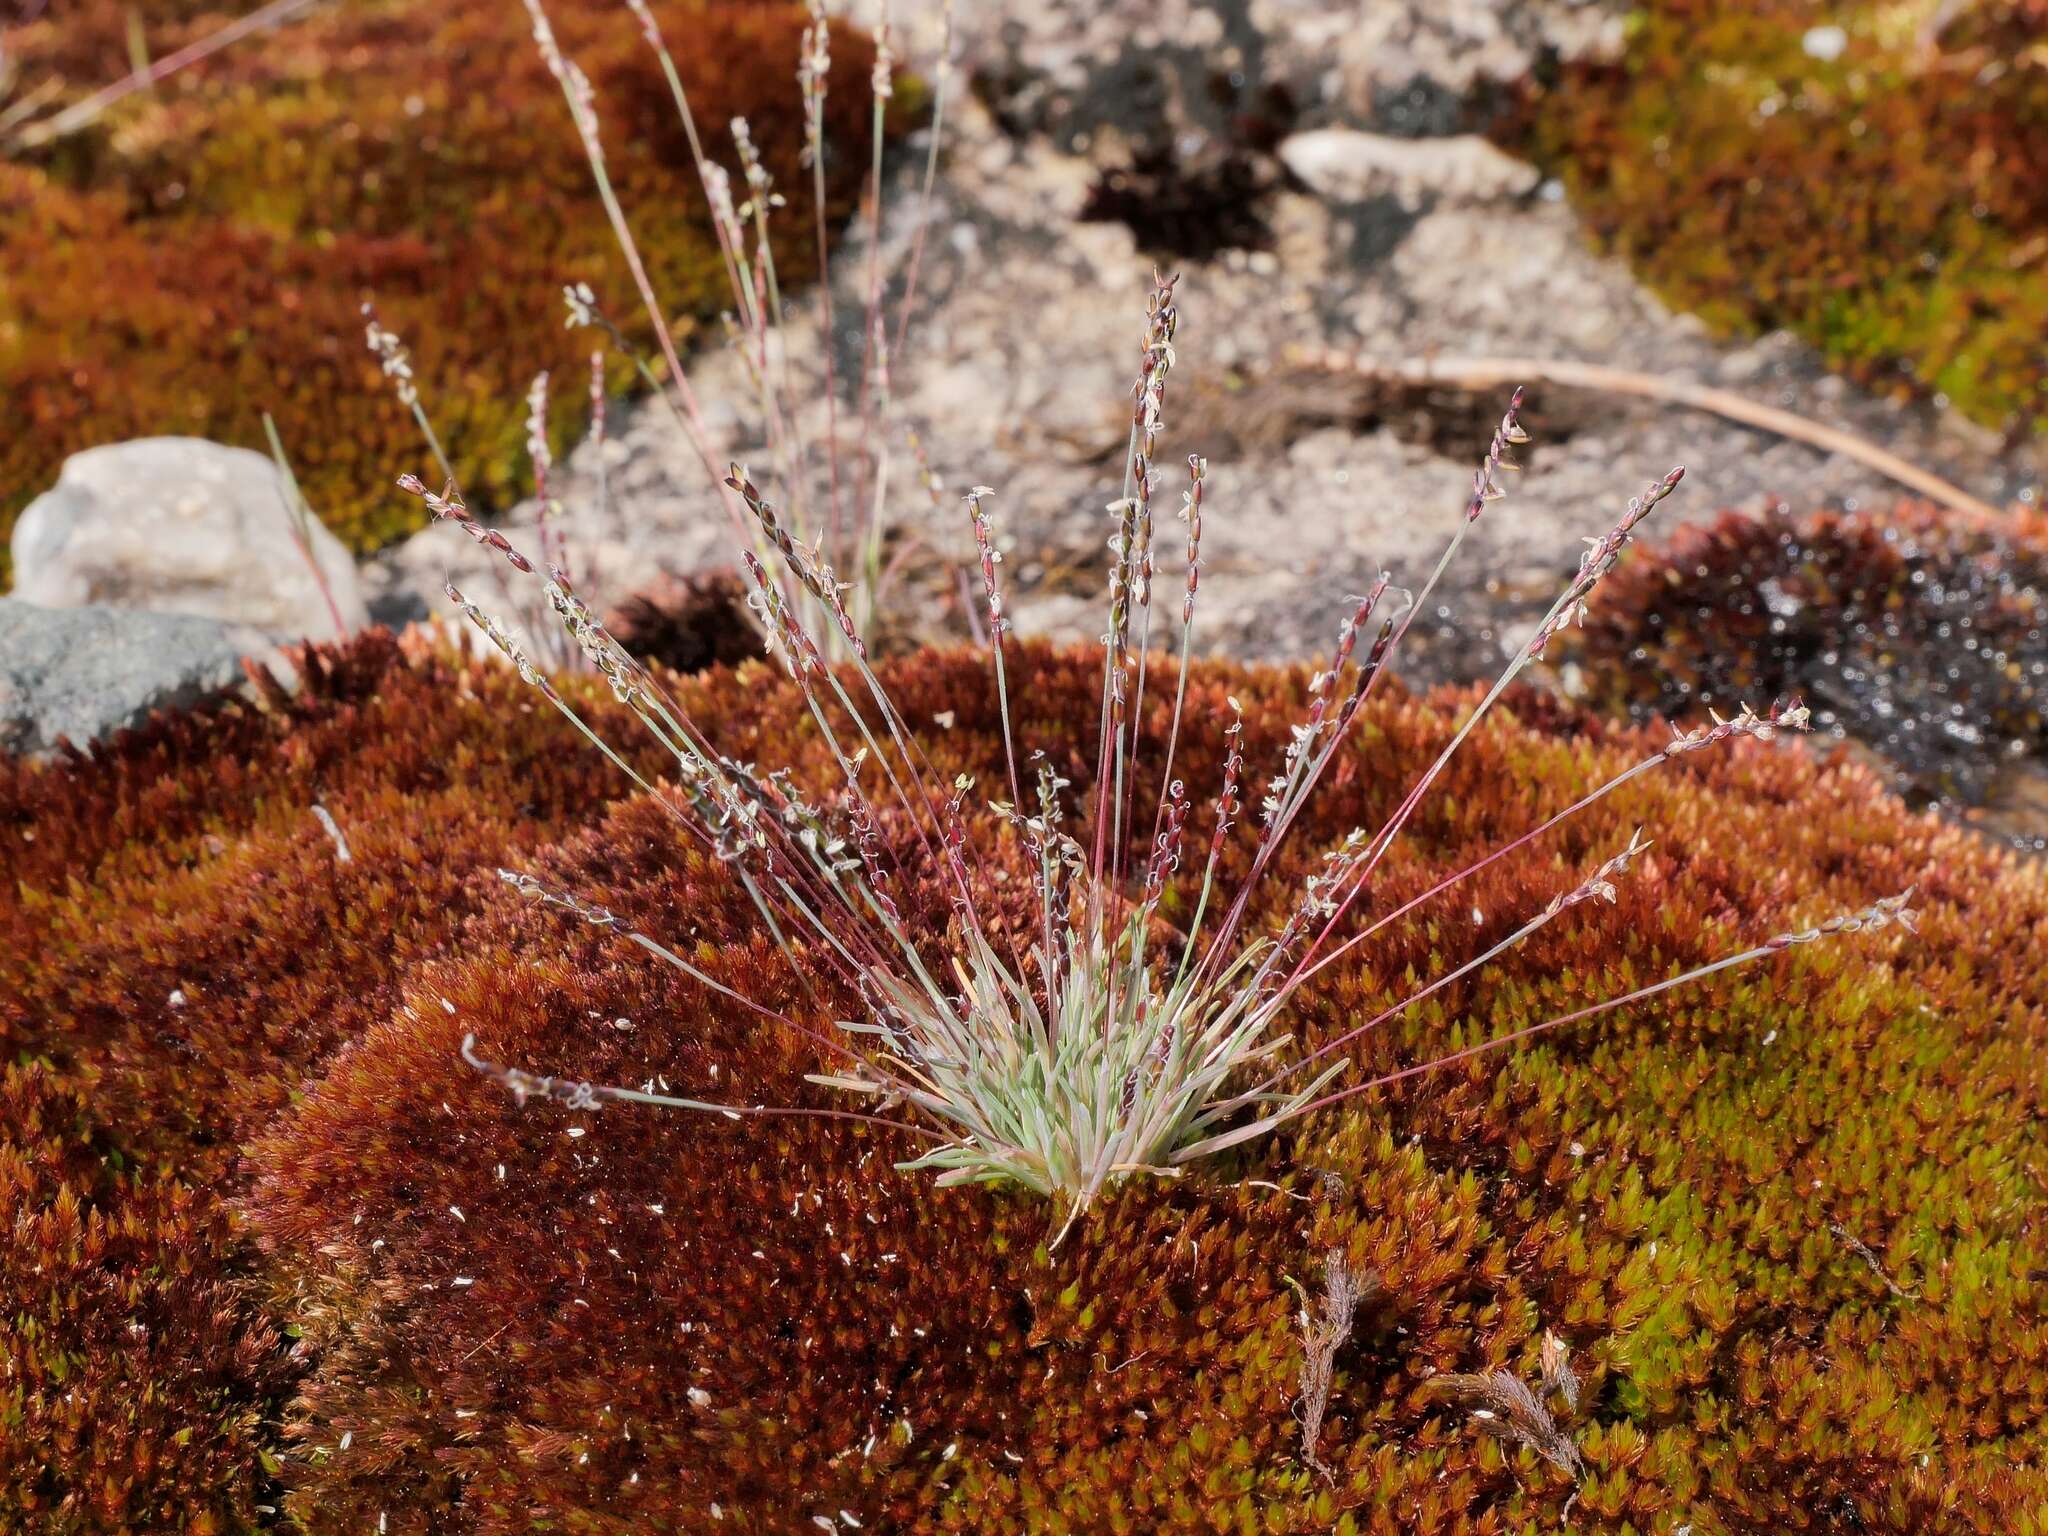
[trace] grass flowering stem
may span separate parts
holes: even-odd
[[[1909,906],[1911,888],[1897,896],[1886,898],[1860,911],[1837,917],[1815,928],[1779,934],[1763,943],[1612,998],[1452,1052],[1438,1058],[1368,1080],[1318,1098],[1304,1107],[1302,1114],[1312,1113],[1381,1087],[1412,1078],[1650,998],[1710,976],[1768,958],[1794,946],[1808,944],[1838,933],[1881,928],[1895,922],[1912,932],[1917,916]]]
[[[534,38],[545,63],[562,89],[605,211],[670,373],[663,395],[672,390],[680,406],[680,423],[708,478],[718,483],[709,437],[699,404],[678,355],[670,327],[652,287],[642,256],[610,179],[598,130],[593,93],[581,70],[561,53],[541,0],[523,0],[534,25]],[[744,534],[745,521],[737,504],[727,495],[727,511]]]

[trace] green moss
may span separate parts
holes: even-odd
[[[371,639],[331,656],[300,701],[164,724],[90,762],[0,773],[0,849],[18,883],[0,896],[0,1015],[12,1050],[43,1055],[199,1205],[232,1199],[249,1222],[217,1265],[232,1323],[189,1346],[206,1359],[291,1351],[292,1383],[222,1371],[213,1397],[163,1384],[213,1458],[168,1456],[133,1477],[138,1502],[206,1484],[250,1506],[274,1457],[285,1506],[308,1531],[791,1530],[847,1510],[869,1531],[1496,1531],[1555,1526],[1573,1485],[1544,1461],[1484,1438],[1431,1384],[1444,1371],[1533,1370],[1544,1329],[1570,1344],[1585,1390],[1565,1422],[1588,1466],[1571,1523],[1595,1530],[2018,1531],[2041,1505],[2048,1343],[2039,1272],[2048,983],[2031,959],[2048,939],[2048,884],[1962,833],[1909,813],[1860,769],[1788,748],[1746,748],[1636,781],[1556,839],[1502,862],[1325,976],[1292,1015],[1304,1039],[1331,1038],[1399,986],[1498,938],[1643,823],[1660,841],[1614,906],[1558,928],[1356,1047],[1364,1072],[1418,1061],[1918,879],[1925,931],[1805,950],[1532,1046],[1401,1083],[1173,1182],[1123,1185],[1052,1255],[1042,1201],[893,1172],[904,1147],[868,1127],[515,1104],[458,1060],[462,1033],[536,1069],[823,1104],[810,1053],[595,930],[521,901],[488,874],[507,862],[593,895],[772,1005],[793,989],[726,865],[690,849],[650,799],[604,803],[610,778],[499,669]],[[1481,728],[1375,882],[1380,903],[1401,903],[1651,745],[1528,697]],[[1353,824],[1374,822],[1449,736],[1471,696],[1378,697],[1271,885],[1277,903]],[[1297,1459],[1295,1278],[1312,1287],[1331,1248],[1382,1282],[1341,1352],[1319,1479]],[[826,784],[834,771],[797,695],[756,663],[678,685],[727,750]],[[936,772],[1000,779],[1001,740],[983,658],[921,652],[887,669],[905,716],[954,720],[925,739]],[[1205,665],[1194,675],[1179,768],[1193,786],[1219,775],[1226,693],[1244,702],[1251,763],[1277,760],[1305,697],[1302,673]],[[1085,785],[1100,654],[1017,647],[1010,683],[1054,763]],[[15,1484],[84,1495],[97,1464],[60,1439],[17,1454]],[[341,866],[308,808],[318,798],[350,834],[356,857]],[[1,1271],[3,1316],[38,1282],[26,1266]],[[904,894],[911,921],[945,921],[939,892]],[[18,1502],[15,1529],[76,1529]],[[81,1332],[82,1358],[128,1346]]]
[[[1651,0],[1633,12],[1625,53],[1617,63],[1574,65],[1531,95],[1507,136],[1559,172],[1596,237],[1628,259],[1666,297],[1726,332],[1788,327],[1868,384],[1942,394],[1979,420],[2030,432],[2048,425],[2048,156],[2048,18],[2037,0],[1998,0],[1967,6],[1857,4],[1821,7],[1784,0]],[[1814,58],[1804,46],[1808,30],[1826,24],[1847,33],[1838,58]]]
[[[639,313],[558,89],[536,56],[523,9],[497,0],[367,0],[318,10],[261,40],[229,49],[32,158],[0,165],[0,250],[10,278],[0,293],[0,382],[15,411],[0,454],[0,533],[77,448],[138,435],[190,433],[262,448],[261,412],[274,413],[310,501],[347,543],[367,550],[417,525],[418,507],[388,489],[396,474],[425,460],[418,433],[364,346],[360,305],[369,298],[413,350],[421,392],[473,500],[502,503],[525,491],[524,392],[536,370],[582,379],[592,339],[563,329],[561,284],[588,279],[623,322]],[[680,124],[656,61],[621,7],[581,0],[553,7],[558,36],[596,83],[611,172],[663,300],[685,329],[731,302]],[[804,7],[761,0],[667,0],[663,18],[711,153],[730,162],[729,118],[747,115],[767,165],[788,197],[779,262],[793,280],[815,265],[795,71]],[[80,95],[126,68],[126,6],[61,7],[8,37],[16,69]],[[832,142],[865,143],[870,44],[850,30],[836,37],[827,131]],[[225,17],[169,15],[149,28],[156,55],[211,30]],[[862,156],[835,157],[828,193],[837,214],[849,206]],[[581,429],[582,390],[567,387],[552,402],[560,440]],[[623,388],[631,370],[616,359],[613,383]]]

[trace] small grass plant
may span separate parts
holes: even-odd
[[[1121,493],[1112,502],[1096,758],[1082,790],[1030,747],[1006,672],[1007,613],[988,486],[964,492],[1006,752],[991,832],[969,833],[971,778],[942,776],[870,662],[868,641],[890,479],[889,332],[880,267],[871,259],[863,367],[849,419],[859,421],[858,450],[841,452],[835,403],[823,445],[802,442],[788,327],[766,231],[775,196],[737,127],[747,201],[733,206],[728,175],[697,152],[738,304],[732,332],[775,454],[769,490],[737,463],[715,477],[738,528],[753,612],[830,750],[838,782],[811,786],[723,751],[716,722],[698,719],[610,635],[553,550],[537,564],[471,516],[457,489],[404,476],[403,487],[537,583],[546,614],[665,751],[672,771],[657,783],[581,716],[507,627],[451,584],[448,597],[549,701],[672,817],[684,840],[728,863],[793,974],[802,1001],[784,1009],[747,995],[589,897],[506,870],[516,889],[620,936],[817,1051],[810,1082],[841,1097],[824,1105],[746,1103],[578,1081],[495,1062],[466,1038],[464,1057],[523,1098],[656,1104],[730,1116],[826,1115],[888,1124],[922,1144],[904,1168],[936,1171],[940,1184],[1013,1183],[1059,1202],[1067,1230],[1109,1184],[1136,1175],[1176,1177],[1191,1164],[1402,1078],[1653,998],[1697,979],[1837,934],[1913,924],[1908,892],[1390,1074],[1356,1079],[1346,1047],[1489,964],[1588,901],[1607,899],[1650,845],[1637,835],[1493,945],[1311,1049],[1293,1045],[1289,1010],[1329,963],[1622,785],[1693,753],[1807,727],[1798,703],[1714,717],[1396,909],[1373,911],[1373,876],[1469,735],[1586,606],[1649,515],[1680,486],[1676,468],[1630,498],[1433,762],[1380,825],[1356,827],[1276,900],[1268,878],[1305,805],[1354,745],[1352,728],[1470,531],[1503,491],[1513,448],[1527,440],[1515,393],[1486,447],[1441,556],[1412,593],[1383,572],[1345,618],[1281,756],[1255,794],[1237,720],[1220,784],[1193,791],[1175,776],[1198,603],[1207,462],[1190,454],[1177,514],[1186,531],[1176,635],[1154,650],[1162,432],[1181,316],[1177,279],[1154,275],[1139,348]],[[710,471],[713,445],[606,177],[594,92],[555,42],[540,0],[527,0],[541,53],[559,81],[669,370],[639,366]],[[800,74],[815,159],[828,34],[820,10]],[[1195,892],[1184,928],[1169,921],[1165,898],[1185,873]],[[877,122],[893,85],[886,27],[873,80]],[[1164,731],[1147,733],[1148,693],[1172,676]],[[571,317],[606,324],[587,287],[570,289]],[[635,4],[648,44],[669,61],[658,26]],[[901,349],[914,285],[915,254],[893,345]],[[870,200],[882,197],[878,131]]]

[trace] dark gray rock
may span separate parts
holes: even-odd
[[[100,607],[49,609],[11,598],[0,598],[0,752],[34,755],[50,752],[62,737],[81,747],[146,719],[155,710],[185,706],[237,685],[242,679],[241,656],[265,649],[260,635],[210,619]]]

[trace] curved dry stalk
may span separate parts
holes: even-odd
[[[1308,366],[1408,384],[1439,384],[1473,392],[1532,382],[1660,401],[1712,414],[1854,460],[1901,485],[1968,516],[2001,527],[2009,515],[1949,481],[1857,435],[1751,399],[1729,390],[1612,366],[1561,359],[1460,356],[1391,361],[1328,349],[1300,351],[1294,355]]]

